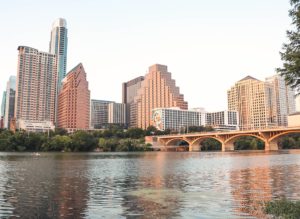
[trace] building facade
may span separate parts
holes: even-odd
[[[236,111],[230,111],[224,110],[226,111],[210,112],[205,113],[206,123],[206,125],[211,126],[216,130],[239,130],[239,119],[238,112]]]
[[[62,81],[66,75],[67,61],[67,55],[68,37],[68,33],[66,20],[62,18],[59,18],[54,21],[52,25],[51,36],[49,46],[49,53],[55,54],[57,58],[57,85],[58,89],[57,90],[59,91]]]
[[[272,112],[273,112],[276,121],[278,126],[287,126],[288,124],[288,115],[296,112],[296,108],[295,97],[294,91],[290,86],[286,85],[284,78],[279,75],[274,75],[274,76],[266,78],[266,83],[270,84],[272,88],[272,93],[273,95],[272,100],[274,108]]]
[[[126,125],[126,104],[122,103],[111,103],[109,104],[108,105],[108,123],[111,124]]]
[[[86,77],[86,73],[84,69],[82,64],[80,63],[69,72],[62,82],[62,86],[59,93],[58,98],[58,109],[57,124],[59,128],[63,128],[71,132],[78,130],[85,130],[89,129],[90,107],[90,91],[88,87],[88,82]]]
[[[16,127],[17,129],[24,130],[28,132],[49,132],[50,130],[54,131],[55,127],[53,123],[49,121],[30,121],[19,119],[17,122]]]
[[[4,128],[10,128],[10,120],[14,117],[15,103],[16,84],[16,77],[14,76],[10,76],[8,83],[7,81],[6,94],[6,100],[5,109],[4,124]]]
[[[141,76],[122,84],[122,103],[126,104],[126,123],[131,127],[135,127],[137,126],[136,121],[137,115],[136,108],[134,105],[134,98],[137,94],[137,93],[141,86],[142,82],[145,79],[143,78],[145,77]]]
[[[18,60],[18,69],[16,83],[15,108],[15,112],[14,114],[17,120],[21,119],[28,121],[48,121],[55,122],[56,87],[57,77],[56,60],[56,56],[53,54],[42,52],[30,47],[22,46],[17,47],[19,51]]]
[[[133,109],[136,113],[136,118],[130,118],[135,120],[136,127],[145,129],[152,124],[152,110],[156,108],[178,107],[181,109],[187,109],[188,105],[186,101],[184,101],[184,95],[180,94],[179,87],[176,86],[175,81],[171,78],[171,74],[172,73],[168,72],[167,66],[163,65],[156,64],[149,67],[149,73],[147,73],[144,79],[141,84],[141,86],[138,90],[131,108],[132,111]]]
[[[6,91],[3,91],[2,97],[1,110],[1,117],[4,117],[5,115],[5,111],[6,105],[5,107],[6,103]]]
[[[93,129],[97,129],[104,128],[108,123],[109,112],[108,111],[108,105],[115,102],[112,101],[100,100],[91,99],[91,112],[90,119],[91,117],[90,124],[91,128]]]
[[[191,110],[183,110],[177,107],[172,108],[159,108],[153,109],[152,114],[152,123],[157,129],[162,131],[167,130],[177,131],[179,132],[184,131],[188,131],[188,128],[192,126],[211,126],[218,130],[238,130],[239,126],[238,119],[238,113],[235,111],[206,112],[202,110],[193,109]]]

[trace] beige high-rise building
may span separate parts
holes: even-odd
[[[80,63],[69,72],[63,80],[60,92],[58,98],[58,127],[66,129],[70,132],[78,130],[82,130],[89,129],[90,104],[90,92],[88,86],[88,82],[86,78],[86,73],[84,69],[82,64]]]
[[[141,86],[138,90],[137,94],[134,98],[133,104],[131,108],[135,108],[136,112],[136,118],[130,118],[136,120],[136,126],[145,129],[152,124],[152,110],[156,108],[178,107],[181,109],[188,109],[188,103],[184,101],[184,95],[180,94],[179,87],[176,86],[175,81],[171,78],[171,74],[172,73],[168,72],[167,66],[163,65],[156,64],[149,67],[149,73],[147,73],[144,79],[141,84]]]
[[[274,103],[274,98],[273,94],[272,85],[256,79],[250,76],[248,76],[243,79],[239,81],[227,92],[228,96],[228,110],[233,111],[237,111],[239,115],[239,122],[241,130],[261,129],[277,126],[276,116],[273,105]]]
[[[48,121],[55,122],[56,87],[57,79],[57,73],[56,56],[52,54],[41,52],[34,48],[23,46],[18,47],[19,52],[18,59],[18,68],[16,84],[15,105],[15,111],[14,115],[18,121],[20,119],[30,121]]]

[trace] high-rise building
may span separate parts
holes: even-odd
[[[58,112],[57,121],[58,127],[66,129],[70,132],[78,130],[84,130],[89,129],[90,107],[90,91],[88,87],[88,82],[86,77],[86,73],[84,69],[82,64],[80,63],[70,71],[62,81],[62,86],[59,93],[58,98]]]
[[[5,115],[5,111],[6,105],[5,107],[6,101],[6,91],[3,91],[2,99],[1,108],[1,117],[4,117]]]
[[[114,103],[113,101],[99,100],[92,99],[91,102],[91,112],[90,119],[91,117],[90,124],[91,128],[94,129],[99,129],[105,127],[108,123],[108,106],[110,103]]]
[[[274,76],[266,78],[266,83],[267,83],[271,84],[272,88],[273,97],[274,108],[272,112],[276,118],[276,119],[278,126],[286,126],[288,125],[287,118],[289,114],[291,114],[295,113],[296,109],[295,96],[294,91],[290,86],[286,85],[284,78],[279,75],[274,75]]]
[[[237,111],[239,115],[240,130],[260,129],[273,127],[277,125],[276,117],[274,113],[274,106],[273,92],[271,84],[258,80],[250,76],[248,76],[234,84],[227,93],[228,95],[228,109],[231,111]]]
[[[171,74],[172,73],[168,72],[167,66],[163,65],[156,64],[149,67],[149,73],[147,73],[144,79],[141,84],[141,86],[138,90],[137,94],[134,98],[133,107],[136,111],[136,118],[130,118],[134,119],[137,127],[145,129],[152,124],[152,110],[156,108],[177,107],[181,109],[188,109],[188,104],[184,100],[183,94],[180,94],[179,87],[176,86],[175,81],[171,78]]]
[[[141,76],[122,84],[122,103],[126,104],[126,123],[131,127],[135,127],[136,125],[136,119],[133,119],[137,117],[137,113],[135,109],[137,109],[133,106],[134,102],[134,98],[137,94],[138,90],[141,86],[141,84],[145,77]]]
[[[16,83],[15,108],[15,112],[14,114],[17,120],[21,119],[28,121],[48,121],[55,122],[55,113],[56,91],[57,74],[56,63],[56,56],[53,54],[42,52],[30,47],[22,46],[17,47],[19,51],[18,60],[18,69]]]
[[[14,117],[15,103],[16,84],[16,77],[14,76],[10,76],[9,80],[7,83],[6,92],[6,96],[5,113],[6,111],[4,118],[4,127],[9,129],[10,127],[10,120]]]
[[[66,75],[67,61],[67,54],[68,36],[67,25],[66,20],[62,18],[58,18],[53,22],[52,26],[50,42],[49,47],[49,52],[56,55],[57,57],[57,65],[58,79],[57,77],[58,83],[57,81],[58,91],[60,90],[62,80],[63,80]]]
[[[125,125],[126,123],[126,104],[122,103],[111,103],[109,104],[108,105],[108,123],[110,124],[114,124]]]

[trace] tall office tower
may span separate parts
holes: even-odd
[[[92,99],[91,102],[91,114],[90,119],[91,117],[90,125],[92,129],[99,129],[105,127],[108,123],[108,106],[110,103],[114,103],[113,101],[99,100]]]
[[[108,123],[110,124],[114,124],[125,125],[126,123],[126,104],[122,103],[111,103],[109,104],[108,105]]]
[[[137,94],[134,98],[133,107],[135,108],[137,117],[132,119],[136,120],[136,126],[145,129],[152,124],[152,110],[156,108],[178,107],[181,109],[188,109],[188,103],[184,101],[184,98],[182,94],[180,94],[179,87],[176,87],[175,81],[171,77],[171,73],[168,72],[167,66],[163,65],[156,64],[149,67],[149,71],[142,82],[141,86],[138,90]]]
[[[7,83],[6,92],[6,96],[5,113],[6,111],[4,118],[4,127],[9,129],[10,127],[10,122],[13,117],[14,117],[15,103],[16,84],[16,77],[14,76],[10,76],[9,80]]]
[[[134,101],[134,98],[137,94],[138,89],[141,87],[141,84],[145,77],[141,76],[122,84],[122,103],[126,104],[126,122],[130,127],[134,127],[136,126],[135,121],[136,123],[136,119],[130,119],[132,118],[136,118],[137,115],[135,114],[137,113],[134,106],[132,106]]]
[[[55,122],[55,113],[56,91],[57,74],[56,63],[56,56],[52,54],[41,52],[34,48],[23,46],[18,47],[19,52],[18,59],[18,69],[16,83],[15,108],[15,116],[17,120],[22,119],[22,120],[39,121],[48,121]]]
[[[59,18],[54,21],[52,26],[50,43],[49,48],[49,52],[56,55],[57,57],[57,65],[58,79],[57,77],[58,83],[57,81],[58,91],[60,90],[62,80],[63,80],[66,75],[67,59],[67,48],[68,42],[67,29],[67,25],[66,20],[62,18]]]
[[[239,115],[240,130],[260,129],[262,128],[273,127],[277,125],[276,117],[274,113],[274,103],[272,86],[268,83],[258,80],[250,76],[248,76],[243,79],[239,81],[227,91],[228,97],[228,110],[233,111],[237,111]]]
[[[89,129],[90,107],[90,91],[88,87],[88,82],[86,78],[86,73],[84,69],[82,64],[80,63],[69,72],[63,80],[61,89],[58,96],[58,112],[57,121],[58,127],[66,129],[70,132],[78,130],[82,130]]]
[[[3,91],[2,99],[1,108],[1,117],[4,117],[5,115],[5,111],[6,105],[5,107],[6,101],[6,91]]]
[[[273,92],[273,97],[274,107],[273,112],[278,124],[278,126],[286,126],[288,125],[287,120],[287,116],[290,114],[295,113],[296,109],[294,108],[296,107],[294,91],[291,87],[286,85],[284,78],[279,75],[274,75],[274,76],[266,78],[266,83],[267,83],[271,84]]]

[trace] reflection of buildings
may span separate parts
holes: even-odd
[[[286,155],[282,154],[280,160],[277,160],[279,156],[266,155],[250,156],[245,158],[234,158],[234,160],[239,160],[231,165],[241,167],[242,164],[246,167],[235,170],[230,172],[230,183],[233,202],[233,206],[235,213],[239,216],[249,215],[260,218],[265,218],[262,207],[264,203],[275,199],[286,198],[292,200],[299,200],[300,196],[299,186],[300,180],[300,176],[299,165],[288,165],[285,159],[288,159],[294,163],[293,160],[297,162],[297,157],[293,157],[288,154]],[[248,162],[244,163],[247,158]]]
[[[13,169],[7,169],[7,181],[5,188],[4,196],[5,206],[11,206],[12,212],[11,216],[25,218],[79,218],[83,217],[87,207],[88,193],[88,179],[82,176],[86,173],[87,164],[85,160],[70,162],[68,155],[51,155],[47,158],[42,156],[35,159],[17,156],[12,156],[8,158],[16,164],[10,167]],[[26,159],[26,163],[22,161]]]

